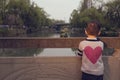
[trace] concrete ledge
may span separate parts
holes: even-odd
[[[21,58],[23,57],[15,58],[7,58],[3,57],[5,58],[0,58],[0,80],[80,80],[81,78],[81,72],[80,68],[81,64],[81,58],[79,57],[33,57]],[[119,69],[120,65],[120,59],[112,56],[108,56],[110,57],[103,57],[103,58],[105,65],[105,73],[104,80],[120,80],[120,73]]]
[[[0,58],[0,80],[79,80],[80,78],[80,58],[78,57],[55,57],[57,58],[53,57],[44,57],[40,58],[36,57],[32,57],[30,58]]]
[[[27,38],[29,37],[3,37],[1,38],[0,39],[0,48],[78,48],[78,45],[81,40],[85,39],[85,37],[75,38],[45,38],[31,37]],[[119,48],[120,48],[120,37],[101,37],[101,40],[105,42],[106,43],[108,47]]]

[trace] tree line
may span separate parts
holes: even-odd
[[[0,0],[0,25],[8,25],[10,29],[12,27],[14,27],[12,26],[19,28],[17,27],[21,28],[25,28],[28,30],[25,32],[29,33],[36,32],[34,31],[41,30],[44,26],[48,26],[51,25],[52,22],[51,19],[47,18],[50,16],[43,10],[45,9],[41,8],[34,3],[34,1],[32,4],[30,0]],[[2,28],[2,31],[0,29],[1,33],[3,31],[3,32],[7,32],[8,31],[4,31]]]
[[[7,34],[15,32],[17,37],[17,34],[19,31],[24,33],[27,34],[39,31],[42,31],[43,28],[45,28],[45,26],[50,26],[56,23],[59,23],[60,21],[50,19],[49,16],[50,15],[46,13],[43,8],[41,8],[34,3],[29,0],[0,0],[0,36],[6,36]],[[92,20],[97,20],[101,23],[102,29],[103,32],[102,32],[105,37],[106,35],[105,31],[106,32],[112,32],[112,35],[118,35],[114,32],[119,32],[120,30],[120,4],[120,0],[110,0],[109,2],[105,3],[104,0],[82,0],[81,4],[79,5],[82,5],[77,8],[79,9],[74,9],[72,13],[71,14],[70,19],[70,23],[72,28],[76,28],[79,30],[78,32],[84,33],[82,32],[86,25],[86,23]],[[15,30],[8,29],[4,29],[2,26],[3,29],[1,29],[1,25],[8,25],[9,29],[10,28],[16,27]],[[63,22],[64,24],[64,21]]]
[[[97,20],[101,23],[102,29],[102,35],[105,36],[116,36],[119,34],[115,32],[119,32],[120,30],[120,25],[119,27],[120,23],[120,0],[112,0],[106,3],[102,0],[83,0],[83,2],[81,4],[78,9],[74,9],[71,15],[70,19],[70,23],[72,27],[73,28],[77,28],[82,31],[85,27],[87,22],[91,21],[92,20]],[[112,34],[107,34],[107,33],[111,33]]]

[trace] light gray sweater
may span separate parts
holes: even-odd
[[[80,42],[79,46],[79,50],[83,52],[82,59],[82,63],[81,70],[86,73],[96,75],[103,75],[104,69],[104,67],[102,59],[103,44],[103,42],[96,38],[94,39],[87,39]]]

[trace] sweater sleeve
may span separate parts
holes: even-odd
[[[77,55],[82,56],[83,54],[83,50],[80,42],[79,47],[76,52]]]

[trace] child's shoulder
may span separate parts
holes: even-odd
[[[102,39],[97,38],[96,40],[92,39],[86,39],[80,42],[80,44],[89,43],[93,42],[91,43],[95,42],[94,43],[96,42],[97,43],[102,43],[103,45],[104,42],[100,40]]]
[[[87,42],[87,40],[84,40],[80,41],[80,44],[83,44]]]
[[[88,40],[86,39],[85,39],[80,42],[86,41]]]

